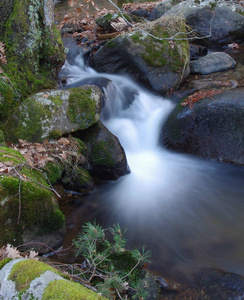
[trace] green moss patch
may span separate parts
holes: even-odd
[[[107,299],[92,291],[87,289],[81,285],[77,283],[60,280],[55,280],[49,284],[45,290],[43,295],[42,300],[82,300],[98,300]]]
[[[116,164],[116,160],[115,160],[111,151],[115,148],[115,144],[113,140],[111,139],[107,140],[109,141],[99,141],[94,143],[92,147],[92,162],[93,166],[101,165],[106,166],[113,166]]]
[[[30,168],[25,162],[25,160],[19,152],[8,148],[0,147],[0,161],[13,168],[11,173],[2,174],[0,177],[0,203],[1,207],[0,214],[0,234],[2,243],[6,243],[19,244],[23,242],[23,235],[27,229],[39,235],[42,235],[62,228],[64,221],[64,215],[59,209],[53,193],[47,187],[49,186],[44,176],[40,171]]]
[[[141,49],[142,54],[142,58],[150,65],[154,67],[162,67],[167,66],[171,71],[175,72],[180,71],[189,60],[189,44],[187,40],[182,40],[188,35],[182,34],[188,32],[186,30],[186,26],[183,20],[174,18],[168,18],[162,19],[153,23],[150,28],[141,26],[143,30],[144,29],[156,37],[161,39],[160,40],[152,37],[147,34],[140,31],[135,32],[131,36],[133,43],[140,45]],[[178,32],[183,32],[181,34],[177,35],[176,39],[168,39],[173,36]]]
[[[31,281],[38,277],[45,272],[49,270],[61,275],[61,273],[57,271],[50,266],[46,264],[39,261],[31,260],[22,260],[14,265],[12,269],[8,278],[8,280],[11,280],[15,282],[16,288],[18,292],[20,292],[27,289],[28,288]]]
[[[8,258],[5,258],[1,260],[0,261],[0,270],[9,262],[13,259],[6,257]]]
[[[86,90],[81,88],[79,89],[72,88],[71,90],[70,88],[71,94],[69,98],[68,115],[68,116],[71,122],[75,123],[77,122],[81,125],[81,129],[86,129],[97,121],[96,116],[96,102],[91,97],[92,93],[92,89],[90,88]]]
[[[64,166],[60,163],[56,162],[58,161],[52,162],[54,161],[48,161],[43,169],[43,170],[46,174],[49,181],[52,185],[58,182],[59,178],[60,179],[64,169]]]

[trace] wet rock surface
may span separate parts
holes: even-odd
[[[207,74],[215,72],[224,71],[231,68],[234,68],[236,64],[235,60],[230,56],[226,53],[222,52],[215,52],[207,55],[191,62],[190,65],[190,69],[191,73],[203,74]]]
[[[243,132],[244,124],[243,120],[244,104],[244,87],[230,91],[224,92],[202,100],[193,104],[193,106],[182,107],[180,102],[169,117],[164,126],[161,139],[163,143],[167,148],[180,152],[192,154],[202,157],[218,161],[230,162],[237,164],[244,165],[244,136]]]
[[[91,175],[96,178],[103,180],[115,180],[129,172],[126,156],[124,150],[121,145],[117,137],[116,137],[100,122],[96,123],[89,129],[84,131],[80,131],[75,134],[75,136],[81,139],[87,146],[90,158],[90,166],[88,170]]]

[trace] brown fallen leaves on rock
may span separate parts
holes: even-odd
[[[51,142],[46,141],[42,143],[31,143],[21,139],[19,140],[19,144],[13,145],[12,143],[9,148],[16,150],[22,154],[26,160],[25,164],[29,165],[31,168],[35,168],[40,169],[44,167],[48,161],[62,160],[61,161],[65,160],[69,157],[76,157],[78,152],[79,147],[78,143],[75,139],[71,138],[61,138],[55,141],[49,141]],[[0,163],[0,174],[8,174],[16,176],[16,172],[15,168],[17,164],[13,162],[13,158],[9,155],[4,155],[5,159],[7,156],[9,160]],[[78,158],[81,160],[81,157]]]
[[[200,90],[189,96],[181,103],[181,106],[185,107],[185,106],[189,105],[191,109],[193,105],[193,103],[205,98],[210,97],[219,93],[223,92],[224,91],[210,90]]]
[[[152,2],[136,3],[126,3],[122,5],[122,9],[126,12],[129,13],[136,10],[140,9],[144,9],[148,11],[149,12],[151,12],[156,5],[162,2],[163,1],[154,1],[156,2]]]
[[[13,259],[20,258],[24,258],[29,259],[38,260],[38,253],[32,250],[31,250],[27,252],[22,253],[15,247],[9,244],[6,245],[8,246],[4,246],[0,248],[0,260],[1,260],[5,258],[9,258]]]

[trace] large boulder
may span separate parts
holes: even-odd
[[[0,0],[0,15],[1,19],[0,24],[0,41],[5,44],[5,50],[7,65],[0,61],[0,100],[0,121],[4,121],[9,114],[15,108],[17,103],[28,95],[39,91],[46,88],[53,88],[57,86],[57,76],[60,69],[64,62],[65,56],[64,50],[59,31],[54,23],[53,8],[53,0],[26,0],[12,1]]]
[[[155,90],[165,92],[173,88],[177,88],[179,85],[189,73],[189,44],[187,40],[181,40],[180,38],[185,37],[184,33],[186,32],[185,24],[182,20],[175,18],[160,18],[158,20],[144,24],[140,24],[140,29],[119,36],[108,42],[101,48],[97,51],[92,60],[92,64],[95,69],[100,72],[104,72],[124,74],[128,74],[138,81]],[[168,39],[179,32],[182,34],[177,35],[177,39]],[[151,37],[153,35],[159,38]]]
[[[39,142],[47,139],[56,138],[68,133],[87,128],[99,120],[102,105],[101,100],[102,94],[100,89],[93,85],[88,85],[78,88],[74,88],[67,90],[55,90],[38,93],[24,100],[13,115],[7,121],[4,126],[4,132],[7,140],[16,143],[18,139],[22,139],[33,142]]]
[[[243,15],[244,9],[241,5],[226,1],[208,1],[186,0],[188,1],[183,1],[173,7],[164,14],[164,16],[168,16],[175,17],[175,16],[182,17],[191,28],[195,30],[195,34],[199,37],[207,37],[202,40],[198,40],[198,44],[200,41],[202,44],[215,46],[218,45],[226,45],[233,42],[240,42],[244,40],[244,17]]]
[[[86,144],[90,158],[88,171],[93,177],[98,178],[104,180],[115,180],[119,178],[119,177],[128,173],[128,166],[126,156],[124,150],[119,141],[117,137],[115,136],[99,121],[87,130],[82,131],[78,131],[75,135],[82,140]]]
[[[0,215],[0,244],[11,243],[15,245],[32,242],[42,242],[47,244],[53,248],[61,247],[63,240],[65,231],[64,224],[64,215],[59,209],[55,195],[51,190],[43,173],[35,169],[30,168],[22,155],[17,151],[8,148],[0,147],[0,202],[1,206]]]
[[[191,108],[190,106],[183,107],[180,102],[168,118],[162,130],[161,141],[167,148],[180,152],[192,154],[205,158],[217,161],[227,162],[244,165],[244,134],[243,130],[244,126],[244,87],[221,93],[194,103]]]

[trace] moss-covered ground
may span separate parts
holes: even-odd
[[[1,206],[0,215],[0,228],[1,244],[8,243],[19,244],[23,242],[23,235],[27,229],[35,232],[39,235],[45,234],[62,228],[64,221],[64,215],[59,209],[53,193],[52,191],[48,189],[48,184],[42,172],[31,168],[27,165],[23,156],[17,151],[8,148],[0,147],[0,161],[9,166],[11,170],[10,173],[1,174],[0,179],[0,202]]]

